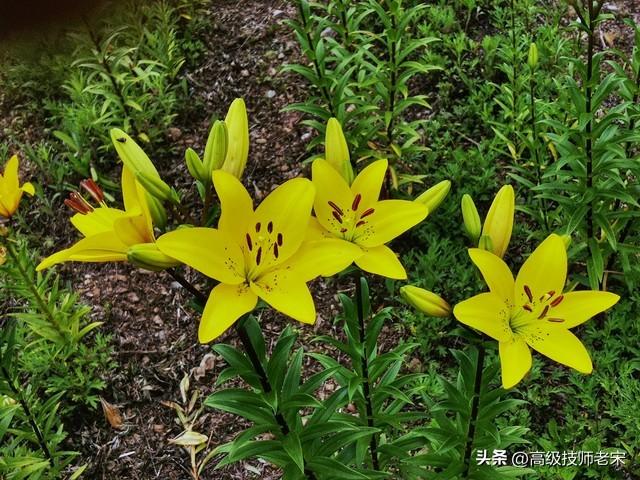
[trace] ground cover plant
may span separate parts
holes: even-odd
[[[530,0],[429,2],[406,0],[235,2],[113,2],[41,34],[15,35],[0,58],[0,374],[0,479],[36,478],[530,479],[639,478],[638,260],[640,13],[632,2],[589,0],[534,2]]]

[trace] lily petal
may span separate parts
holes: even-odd
[[[532,365],[532,358],[530,350],[525,341],[514,336],[511,340],[503,341],[499,342],[499,351],[501,366],[503,388],[510,389],[519,383],[529,371]]]
[[[375,203],[372,214],[362,218],[363,225],[356,229],[356,234],[354,238],[354,242],[363,247],[373,247],[385,244],[411,228],[423,220],[428,214],[428,208],[423,204],[411,201],[399,200],[388,200]]]
[[[113,231],[102,233],[82,239],[71,247],[56,253],[44,259],[36,268],[38,272],[57,264],[68,261],[89,262],[127,261],[127,255],[126,253],[128,248]]]
[[[243,315],[253,310],[257,303],[258,298],[246,284],[234,285],[229,285],[224,283],[216,286],[211,292],[200,322],[198,334],[200,343],[207,343],[213,341],[223,333],[236,321]]]
[[[575,369],[582,373],[591,373],[593,369],[592,363],[588,352],[580,340],[572,333],[563,326],[544,322],[536,322],[528,325],[521,329],[519,335],[526,341],[529,346],[551,359],[557,362]]]
[[[33,196],[35,193],[35,189],[33,185],[29,182],[27,182],[22,185],[21,190],[31,196]]]
[[[149,236],[147,219],[146,221],[143,215],[137,215],[135,216],[124,216],[116,220],[113,225],[113,229],[116,234],[124,244],[130,246],[138,244],[150,243],[154,243],[154,236]]]
[[[297,276],[305,282],[312,280],[320,276],[331,276],[340,272],[353,263],[353,261],[363,255],[362,249],[353,243],[339,239],[332,238],[304,242],[300,248],[286,263],[282,265],[282,268],[289,268],[294,271]]]
[[[567,253],[561,237],[555,234],[550,234],[534,251],[527,259],[520,269],[515,282],[515,304],[521,305],[529,302],[524,286],[528,287],[535,299],[551,291],[557,293],[562,292],[565,285],[567,270]]]
[[[509,318],[510,312],[507,306],[501,297],[496,294],[491,292],[487,292],[475,296],[455,305],[453,312],[455,317],[462,323],[478,330],[484,333],[492,338],[501,342],[511,341],[513,334],[509,326]]]
[[[364,211],[373,206],[378,201],[387,170],[388,166],[388,162],[385,158],[371,163],[359,173],[351,185],[352,196],[361,195],[361,199],[359,205],[359,210]]]
[[[481,249],[473,248],[468,250],[470,258],[480,271],[491,292],[499,296],[506,303],[511,306],[513,305],[514,287],[515,283],[512,272],[503,260],[499,257],[492,253]]]
[[[559,318],[564,320],[561,326],[568,329],[581,324],[599,313],[609,309],[619,301],[620,297],[610,292],[596,291],[575,291],[564,294],[561,302],[556,307],[552,307],[549,314],[550,316]]]
[[[211,278],[230,285],[236,285],[244,282],[245,278],[244,258],[240,247],[221,231],[209,228],[185,228],[163,234],[156,242],[160,250],[165,254],[190,266]]]
[[[316,319],[315,306],[310,292],[305,282],[292,271],[283,269],[277,269],[266,273],[255,281],[251,283],[251,290],[275,309],[290,317],[303,323],[313,324]]]
[[[278,254],[271,262],[265,261],[260,267],[272,266],[283,263],[297,251],[306,236],[314,200],[315,189],[311,181],[301,178],[297,178],[288,181],[278,187],[265,198],[255,211],[254,220],[256,224],[262,224],[262,234],[281,234],[283,242],[279,242]]]
[[[76,213],[70,220],[74,226],[83,236],[88,237],[113,230],[116,221],[127,216],[127,213],[121,210],[107,207],[100,207],[95,209],[91,212],[86,214]]]
[[[316,195],[314,201],[314,209],[316,217],[322,226],[329,231],[339,236],[342,228],[344,228],[342,221],[336,217],[340,211],[345,212],[350,209],[353,203],[353,195],[345,179],[325,160],[321,159],[316,159],[312,165],[312,179],[313,183],[316,188]]]
[[[253,217],[253,202],[249,194],[246,189],[238,179],[232,174],[221,170],[213,171],[213,181],[221,206],[221,213],[218,225],[218,229],[226,232],[232,236],[237,242],[244,242],[244,237],[249,227],[249,223]]]
[[[363,248],[364,254],[355,260],[356,265],[364,271],[394,279],[407,279],[406,271],[395,253],[390,248],[385,245],[369,248]]]

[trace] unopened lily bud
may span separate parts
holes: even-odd
[[[127,253],[128,261],[137,267],[152,271],[159,271],[180,265],[180,262],[168,256],[160,251],[155,243],[146,243],[144,244],[137,244],[130,247]]]
[[[468,194],[464,194],[462,198],[461,205],[464,229],[473,243],[477,242],[479,237],[480,237],[482,226],[479,214],[471,196]]]
[[[135,175],[136,179],[144,189],[152,195],[162,200],[176,200],[172,195],[172,190],[161,178],[157,170],[149,158],[139,145],[129,136],[123,131],[119,129],[112,129],[110,133],[112,141],[120,158],[125,166]]]
[[[531,42],[528,54],[528,63],[529,67],[533,69],[537,66],[538,62],[538,51],[537,46],[535,42]]]
[[[245,103],[242,98],[237,98],[232,103],[225,118],[225,122],[227,130],[227,150],[222,169],[240,179],[246,166],[249,148],[249,138],[248,121]]]
[[[205,170],[208,172],[209,182],[211,182],[211,175],[213,171],[222,168],[227,154],[228,146],[228,133],[226,123],[216,119],[211,129],[205,148],[203,162]]]
[[[491,205],[483,226],[482,234],[491,237],[492,247],[491,251],[496,255],[502,258],[506,251],[510,241],[513,226],[515,210],[515,193],[512,185],[504,185],[498,192]]]
[[[153,225],[161,229],[165,228],[168,220],[166,210],[162,204],[162,202],[146,192],[146,197],[148,209],[152,219]]]
[[[490,236],[486,235],[481,235],[481,236],[478,243],[478,248],[491,252],[493,252],[493,244]]]
[[[158,199],[163,201],[167,201],[171,199],[171,189],[165,182],[158,178],[152,177],[148,177],[141,174],[134,174],[137,181],[149,194]]]
[[[339,172],[349,185],[353,183],[355,175],[351,164],[348,146],[341,126],[338,120],[334,118],[330,118],[327,124],[325,139],[325,159],[335,170]]]
[[[570,235],[567,234],[561,235],[560,236],[565,246],[565,249],[569,250],[567,249],[570,247],[572,240]]]
[[[449,193],[451,186],[451,182],[448,180],[444,180],[433,186],[417,197],[415,201],[426,205],[430,214],[439,206]]]
[[[210,183],[211,181],[211,175],[207,175],[207,171],[202,161],[197,154],[192,148],[188,148],[185,152],[185,160],[188,170],[192,177],[205,184]]]
[[[414,286],[408,285],[400,288],[400,292],[403,298],[411,305],[417,309],[431,316],[438,317],[449,317],[451,314],[451,306],[441,297],[433,292]]]

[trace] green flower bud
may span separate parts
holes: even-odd
[[[167,184],[158,177],[152,176],[147,176],[137,173],[135,177],[139,184],[152,196],[163,201],[171,201],[175,203],[176,194]]]
[[[188,170],[192,177],[206,185],[206,184],[211,183],[211,173],[207,174],[207,171],[203,163],[196,152],[192,148],[188,148],[185,152],[185,160]]]
[[[477,242],[481,234],[482,228],[480,217],[474,202],[470,195],[464,194],[462,198],[461,205],[464,228],[467,234],[474,244]]]
[[[128,261],[137,267],[152,271],[159,271],[178,266],[180,262],[166,255],[160,251],[155,243],[146,243],[144,244],[137,244],[130,247],[127,253]]]
[[[334,118],[330,118],[327,124],[325,140],[325,159],[335,170],[339,172],[349,185],[354,181],[355,175],[351,164],[348,146],[341,126],[338,120]]]
[[[248,121],[245,103],[242,98],[237,98],[232,103],[225,118],[225,123],[227,130],[227,149],[224,163],[221,168],[225,171],[235,176],[236,178],[241,179],[248,159],[249,143],[249,136]]]
[[[451,182],[448,180],[444,180],[433,186],[424,192],[416,198],[416,202],[422,203],[428,207],[430,214],[439,206],[449,193],[451,186]]]
[[[147,191],[146,195],[147,205],[154,225],[162,230],[166,227],[167,223],[167,214],[165,209],[161,201],[151,195]]]
[[[430,291],[409,285],[400,288],[401,296],[411,305],[415,308],[433,317],[449,317],[451,314],[451,307],[442,297]]]
[[[538,51],[537,46],[535,42],[531,42],[528,54],[528,63],[529,67],[533,69],[537,66],[538,62]]]
[[[213,171],[222,168],[227,154],[228,146],[228,134],[227,127],[224,121],[216,120],[211,128],[205,149],[203,161],[204,167],[209,177],[209,181],[211,181],[211,175]]]

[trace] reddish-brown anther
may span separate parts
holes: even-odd
[[[80,185],[96,202],[100,203],[104,203],[104,192],[97,184],[93,179],[86,179],[82,181],[81,180]]]

